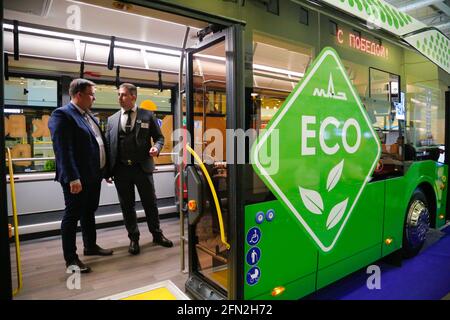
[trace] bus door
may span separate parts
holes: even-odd
[[[233,122],[231,117],[235,92],[232,88],[234,79],[232,67],[235,56],[232,43],[232,26],[219,31],[212,32],[206,36],[200,35],[197,46],[186,51],[186,122],[187,135],[185,148],[186,152],[185,157],[186,162],[185,173],[188,195],[188,235],[189,277],[186,283],[186,289],[198,299],[223,299],[229,297],[230,269],[230,216],[235,213],[231,211],[233,200],[233,189],[236,184],[230,175],[230,169],[226,161],[226,129],[233,129]]]

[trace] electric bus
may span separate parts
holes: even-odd
[[[197,299],[297,299],[308,295],[384,257],[410,258],[419,253],[425,242],[429,228],[441,228],[446,224],[448,153],[446,133],[449,75],[449,39],[437,29],[430,28],[382,1],[220,1],[187,2],[182,0],[160,1],[43,1],[31,11],[25,1],[4,1],[3,31],[5,58],[3,62],[5,95],[3,102],[6,124],[2,143],[13,150],[19,217],[28,217],[29,233],[58,229],[58,218],[43,226],[43,216],[56,216],[63,208],[62,198],[54,202],[59,189],[53,181],[52,148],[45,124],[52,110],[68,102],[67,86],[73,78],[84,77],[98,83],[97,100],[93,109],[101,123],[118,108],[115,91],[118,84],[126,81],[138,84],[142,106],[150,105],[160,120],[167,145],[154,177],[161,215],[176,212],[180,220],[180,255],[187,243],[188,271],[184,289]],[[102,186],[101,206],[97,215],[97,224],[121,220],[113,187]],[[6,207],[10,193],[1,196]]]

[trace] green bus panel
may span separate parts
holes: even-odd
[[[435,176],[434,174],[435,180],[435,185],[437,197],[437,207],[436,224],[436,228],[439,228],[445,225],[447,213],[446,208],[446,203],[448,188],[447,186],[448,182],[448,166],[443,164],[438,163],[434,163],[436,167]]]
[[[310,280],[315,277],[317,262],[317,248],[303,228],[291,214],[284,209],[284,207],[277,200],[245,206],[245,235],[255,226],[262,232],[258,244],[250,246],[247,240],[245,245],[244,290],[244,299],[252,299],[265,297],[270,298],[273,289],[280,286],[286,287],[286,291],[278,297],[282,299],[288,299],[288,297],[301,297],[294,295],[301,293],[305,295],[315,290],[315,281]],[[255,266],[260,269],[258,281],[250,285],[247,280],[248,274],[253,267],[247,262],[246,255],[255,247],[260,249],[260,258]],[[263,214],[264,218],[261,223],[256,222],[257,213]],[[266,217],[269,210],[273,210],[273,218],[270,222]]]
[[[321,270],[319,270],[317,278],[317,289],[322,288],[342,278],[351,273],[371,264],[373,262],[377,260],[380,255],[381,249],[381,243],[370,248],[366,249],[328,267]]]
[[[280,294],[276,296],[272,296],[271,292],[265,293],[252,299],[257,300],[295,300],[305,296],[315,291],[316,279],[316,273],[312,274],[287,284],[284,287],[285,290]]]
[[[407,177],[398,177],[386,181],[386,198],[385,205],[384,224],[382,248],[382,256],[385,256],[401,248],[402,247],[403,231],[403,226],[406,212],[410,196],[411,196],[412,192],[411,190],[406,190],[406,185]],[[393,240],[390,244],[386,244],[385,240],[389,238]],[[413,190],[416,184],[414,183]]]
[[[384,202],[385,181],[378,181],[367,184],[358,201],[346,225],[338,239],[335,246],[330,252],[319,252],[319,271],[331,265],[353,256],[369,248],[379,245],[382,240]],[[349,268],[348,273],[358,269],[364,265]],[[379,258],[381,254],[381,250],[372,258],[375,260]]]
[[[439,214],[445,215],[446,184],[448,171],[447,166],[431,161],[413,162],[408,169],[405,176],[368,183],[353,211],[334,248],[329,253],[319,250],[297,219],[277,200],[245,206],[245,229],[246,235],[254,226],[260,229],[260,240],[256,245],[245,244],[244,291],[244,299],[294,299],[302,297],[356,271],[401,248],[405,215],[411,195],[418,186],[426,184],[436,195],[437,214],[435,218],[436,227],[440,227],[445,223],[445,219],[440,219]],[[259,259],[253,266],[246,256],[255,247],[260,250]],[[251,285],[247,280],[248,274],[254,266],[259,268],[258,279]],[[286,290],[278,296],[272,297],[273,289],[282,286]],[[267,215],[273,209],[273,220],[268,219]],[[389,245],[384,241],[388,238],[393,240]]]

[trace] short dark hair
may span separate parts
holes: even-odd
[[[89,80],[80,78],[78,79],[74,79],[70,84],[69,89],[69,93],[70,97],[74,97],[78,92],[84,92],[87,87],[93,87],[97,84]]]
[[[134,85],[130,83],[123,83],[119,86],[119,90],[121,88],[126,88],[130,94],[136,96],[137,98],[137,87]]]

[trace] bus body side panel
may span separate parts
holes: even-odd
[[[432,161],[422,161],[413,163],[406,173],[404,177],[386,180],[386,191],[385,212],[383,242],[383,257],[402,247],[403,229],[407,208],[412,195],[415,189],[423,183],[427,183],[433,188],[436,199],[436,209],[435,224],[436,228],[442,227],[445,223],[445,209],[447,188],[441,189],[441,186],[446,186],[446,182],[448,175],[448,166]],[[388,246],[384,241],[387,237],[393,239],[392,243]],[[439,218],[440,214],[444,215],[444,219]]]
[[[389,239],[394,240],[388,245],[383,241],[382,246],[382,256],[385,256],[401,248],[402,247],[403,227],[407,206],[412,193],[417,185],[415,180],[413,184],[407,185],[408,178],[406,176],[390,179],[386,181],[386,190],[385,213],[384,217],[383,240]]]
[[[258,247],[261,252],[259,261],[254,265],[245,262],[244,273],[244,280],[255,266],[260,270],[258,281],[252,285],[247,282],[244,287],[244,298],[249,299],[273,299],[271,293],[275,287],[283,286],[286,292],[276,298],[285,299],[299,298],[326,286],[367,265],[401,248],[405,215],[411,195],[420,184],[427,183],[432,187],[436,196],[437,213],[436,218],[436,227],[441,227],[445,221],[439,218],[439,214],[445,214],[445,200],[447,189],[441,189],[447,179],[448,169],[445,165],[431,161],[422,161],[411,164],[405,176],[369,183],[363,192],[334,248],[326,253],[317,249],[310,237],[294,216],[277,200],[246,206],[245,211],[245,233],[250,234],[253,227],[258,227],[261,232],[260,241],[252,246],[246,240],[245,253],[249,253],[252,248]],[[273,221],[266,220],[267,212],[272,209],[275,213]],[[258,213],[265,215],[261,224],[256,221]],[[384,242],[387,238],[394,239],[389,246]]]
[[[252,248],[258,247],[261,253],[259,261],[254,265],[249,265],[247,257],[244,257],[244,299],[270,299],[272,290],[276,287],[283,286],[287,289],[278,297],[282,299],[294,299],[307,295],[315,290],[315,283],[317,260],[317,248],[304,229],[279,201],[275,200],[251,205],[245,207],[245,235],[252,233],[255,227],[261,231],[260,241],[254,245],[250,245],[246,238],[244,254],[251,253]],[[255,266],[260,270],[259,279],[253,285],[249,273],[254,274]],[[256,222],[257,213],[264,213],[264,218],[261,224]],[[269,210],[273,210],[274,214],[273,218],[270,222],[266,217]]]
[[[381,242],[384,210],[385,190],[385,181],[378,181],[367,184],[352,212],[346,226],[337,240],[334,248],[328,252],[320,252],[318,269],[317,290],[363,267],[380,258],[381,254]]]
[[[439,228],[445,225],[446,221],[446,210],[447,194],[448,190],[447,186],[448,182],[448,166],[440,163],[435,163],[435,174],[433,178],[434,183],[434,187],[436,194],[437,207],[435,221],[435,227]]]

